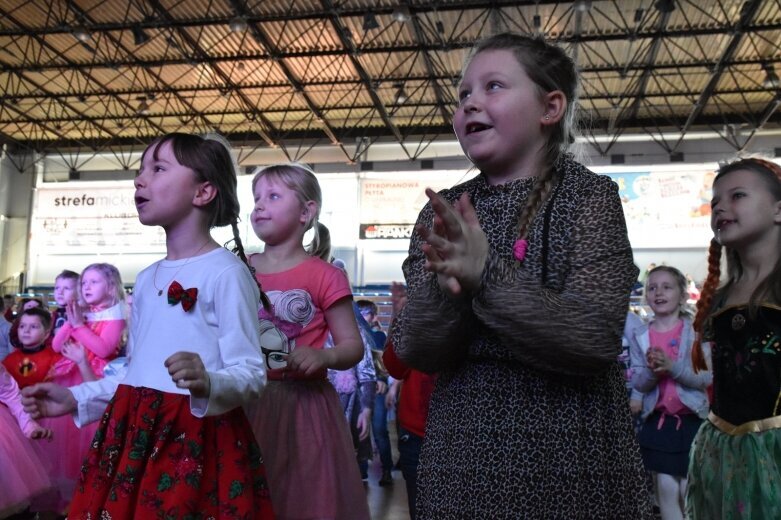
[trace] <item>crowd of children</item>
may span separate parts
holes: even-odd
[[[558,47],[539,38],[502,33],[480,42],[468,57],[460,84],[454,127],[464,151],[481,173],[474,179],[438,194],[429,190],[403,266],[407,287],[393,285],[393,322],[387,343],[375,325],[376,309],[370,302],[353,303],[348,276],[331,262],[327,229],[318,222],[323,199],[315,174],[300,164],[264,167],[253,177],[252,229],[265,244],[262,252],[246,256],[239,236],[236,167],[226,144],[217,138],[175,133],[156,138],[144,151],[134,185],[139,221],[165,230],[167,255],[136,275],[130,315],[118,269],[103,262],[60,274],[55,281],[55,311],[36,299],[25,300],[5,330],[0,375],[0,452],[1,460],[0,517],[41,510],[75,518],[193,518],[368,519],[369,513],[359,464],[371,455],[366,443],[373,421],[386,485],[392,464],[384,412],[372,420],[372,409],[399,404],[399,448],[412,518],[653,518],[643,466],[652,476],[662,519],[780,518],[781,510],[781,167],[761,159],[745,159],[723,166],[714,180],[709,271],[693,322],[685,302],[696,293],[690,281],[674,267],[658,266],[643,275],[645,300],[654,314],[648,323],[625,316],[637,274],[615,183],[591,172],[568,155],[579,79],[573,61]],[[230,225],[235,239],[230,251],[212,240],[210,229]],[[623,333],[629,348],[629,394],[617,360]],[[395,381],[387,391],[382,384],[382,358]],[[635,439],[629,411],[639,414],[642,425]],[[122,370],[107,370],[118,355],[125,359]]]

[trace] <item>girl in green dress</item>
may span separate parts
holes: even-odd
[[[713,394],[711,412],[696,436],[689,468],[689,484],[687,496],[687,514],[694,520],[768,518],[781,518],[781,167],[769,161],[751,158],[737,161],[722,167],[714,180],[711,225],[715,235],[709,251],[709,271],[694,326],[702,341],[710,341],[712,346]],[[707,369],[699,340],[693,350],[694,369]],[[718,289],[722,251],[726,257],[727,282]]]

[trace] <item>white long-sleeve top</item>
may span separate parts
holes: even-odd
[[[165,360],[176,352],[185,351],[199,354],[209,374],[211,389],[208,399],[191,398],[191,412],[198,417],[218,415],[257,399],[267,379],[260,349],[258,312],[259,291],[246,266],[239,259],[224,248],[219,248],[199,256],[175,261],[162,260],[146,268],[138,275],[134,289],[128,349],[130,359],[125,376],[109,377],[69,388],[79,404],[75,419],[79,425],[98,420],[119,384],[151,388],[165,392],[188,395],[190,391],[176,387],[164,364]],[[193,308],[186,312],[181,303],[168,304],[167,291],[174,279],[185,289],[198,288],[197,299]]]

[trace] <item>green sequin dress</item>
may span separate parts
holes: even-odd
[[[713,343],[712,350],[714,390],[712,412],[717,417],[703,423],[694,442],[690,463],[687,496],[687,517],[693,520],[740,519],[781,519],[781,416],[781,307],[763,304],[753,318],[745,306],[727,307],[716,312],[706,335]],[[737,435],[723,432],[726,422],[750,431]]]

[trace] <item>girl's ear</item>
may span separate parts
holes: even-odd
[[[205,207],[214,200],[218,193],[218,189],[208,181],[204,181],[198,185],[192,202],[195,207]]]
[[[548,93],[543,96],[544,112],[539,122],[544,126],[556,124],[563,118],[567,107],[567,100],[565,94],[559,90],[555,90]]]
[[[775,204],[774,221],[777,224],[781,224],[781,201],[777,201]]]
[[[306,224],[310,223],[314,218],[316,214],[317,210],[317,203],[311,200],[307,201],[303,204],[301,215],[301,223]]]

